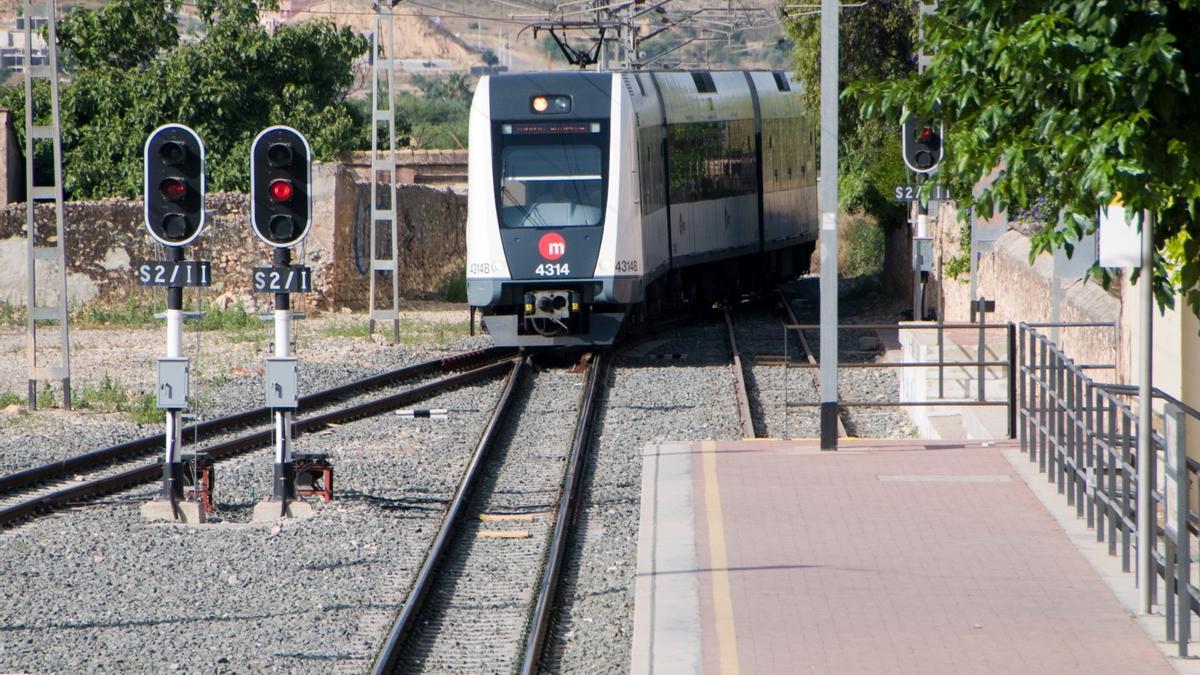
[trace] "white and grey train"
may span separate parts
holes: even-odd
[[[583,72],[522,73],[483,77],[477,86],[470,114],[467,244],[468,303],[482,312],[484,329],[502,346],[606,345],[614,342],[622,326],[667,311],[733,298],[807,271],[817,235],[815,129],[810,112],[803,108],[798,83],[782,72],[707,71],[615,73]]]

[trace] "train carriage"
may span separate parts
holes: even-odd
[[[729,299],[807,270],[816,237],[814,134],[810,115],[803,109],[798,84],[781,72],[708,71],[619,73],[585,72],[523,73],[481,78],[470,113],[467,282],[469,304],[483,313],[483,325],[499,346],[605,345],[614,342],[623,324],[669,309]]]

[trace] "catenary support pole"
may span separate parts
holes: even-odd
[[[1141,298],[1138,361],[1140,365],[1138,442],[1137,453],[1136,529],[1137,545],[1137,576],[1140,614],[1150,614],[1154,599],[1152,595],[1153,555],[1155,537],[1155,510],[1152,498],[1153,481],[1151,455],[1153,451],[1152,436],[1153,294],[1154,250],[1153,235],[1155,215],[1152,211],[1145,211],[1142,220],[1142,267],[1138,282],[1141,288]]]
[[[182,442],[181,423],[181,410],[175,408],[166,410],[164,442],[165,452],[163,472],[162,498],[173,505],[182,498],[182,473],[180,459]],[[167,287],[166,332],[166,358],[182,358],[184,316],[183,307],[183,288],[178,286]],[[184,248],[179,246],[167,247],[170,261],[177,262],[184,260]]]
[[[291,436],[292,412],[288,409],[274,409],[273,413],[275,430],[275,451],[273,499],[279,500],[281,504],[281,515],[286,517],[288,501],[295,499],[295,484],[294,467],[292,459]],[[288,293],[276,293],[274,297],[274,356],[287,358],[289,354],[291,338],[291,320],[290,297]],[[291,248],[277,247],[273,249],[273,266],[277,268],[288,268],[291,263]]]
[[[820,399],[821,435],[820,446],[822,450],[836,450],[838,409],[837,368],[838,273],[837,269],[838,231],[837,227],[838,201],[838,138],[839,0],[822,0],[820,61],[821,73],[820,120],[820,184],[819,188],[820,222]]]

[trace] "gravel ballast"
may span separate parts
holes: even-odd
[[[584,482],[582,500],[559,591],[560,606],[547,639],[548,672],[629,672],[640,504],[641,458],[646,444],[682,439],[734,440],[741,437],[724,323],[715,321],[700,327],[677,332],[680,336],[648,343],[614,362],[597,426],[598,438],[593,441],[592,460]],[[686,355],[680,359],[661,359],[657,356]]]
[[[416,621],[416,628],[396,672],[447,672],[464,673],[511,672],[519,666],[524,632],[541,574],[577,416],[582,377],[560,370],[528,374],[490,451],[482,478],[442,563],[439,573]]]
[[[439,524],[445,503],[457,485],[473,444],[499,393],[499,379],[432,398],[426,405],[450,409],[450,420],[404,419],[390,413],[339,426],[335,431],[298,437],[296,447],[301,452],[328,452],[336,468],[336,501],[318,506],[315,517],[278,524],[246,524],[255,503],[269,492],[272,458],[266,449],[217,466],[217,522],[200,527],[144,522],[137,511],[158,486],[126,492],[93,505],[32,522],[0,535],[0,556],[8,578],[15,580],[1,614],[0,668],[35,671],[161,672],[175,670],[214,672],[327,672],[335,665],[350,672],[366,671]]]
[[[270,492],[272,454],[263,449],[217,466],[217,515],[207,527],[144,522],[137,509],[157,492],[157,485],[126,492],[0,533],[0,566],[12,583],[0,614],[0,671],[241,672],[367,672],[402,602],[502,386],[499,378],[422,402],[419,407],[448,407],[451,419],[403,419],[389,413],[298,438],[299,452],[328,452],[336,467],[335,500],[309,519],[262,525],[248,523],[254,504]],[[741,437],[724,322],[717,318],[637,345],[616,359],[602,399],[579,512],[565,562],[555,615],[547,639],[546,669],[553,672],[629,672],[643,452],[647,445],[671,441],[734,440]],[[161,425],[134,425],[123,415],[52,411],[0,417],[0,471],[7,472],[160,431]],[[782,316],[766,304],[734,318],[759,435],[815,437],[816,409],[790,408],[784,424],[782,368],[754,358],[782,353]],[[303,392],[323,388],[430,358],[489,345],[487,337],[455,338],[433,348],[391,347],[361,338],[322,337],[312,330],[299,352]],[[234,345],[225,361],[210,360],[199,386],[204,419],[261,405],[263,345],[244,349]],[[843,399],[895,400],[895,369],[842,370],[838,388]],[[845,425],[855,435],[902,437],[911,434],[902,410],[878,408],[846,411]],[[151,380],[162,335],[145,331],[154,341],[134,354],[99,360],[135,389],[141,368]],[[872,296],[842,301],[843,321],[890,323],[896,320],[896,304]],[[786,373],[788,401],[818,400],[811,372],[795,368]],[[865,333],[847,331],[840,346],[844,358],[878,358],[860,339]],[[540,403],[545,412],[574,421],[575,388],[568,399],[559,393]],[[466,671],[469,663],[491,671],[498,661],[425,662],[427,669]],[[0,390],[23,384],[23,372],[0,369]],[[547,440],[548,458],[560,464],[567,445]],[[500,490],[519,511],[535,496]],[[788,291],[803,299],[816,285],[806,278]],[[815,318],[802,299],[795,303],[802,322]],[[809,345],[817,350],[816,330],[808,332]],[[582,379],[555,372],[537,377]]]

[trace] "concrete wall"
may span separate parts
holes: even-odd
[[[315,292],[308,298],[308,306],[326,309],[342,307],[362,308],[367,305],[367,271],[369,267],[369,186],[357,179],[355,172],[339,164],[314,165],[314,219],[312,233],[294,255],[314,269]],[[89,301],[116,302],[137,291],[133,271],[139,261],[161,259],[162,254],[144,230],[141,200],[116,199],[66,204],[68,297],[72,307]],[[399,190],[401,296],[407,298],[436,298],[450,275],[461,272],[465,263],[465,198],[454,193],[416,186],[404,186]],[[270,249],[250,233],[247,196],[239,193],[208,194],[207,207],[216,212],[199,239],[188,248],[188,257],[212,260],[214,280],[210,298],[223,305],[240,302],[251,308],[265,308],[270,298],[249,292],[251,268],[270,263]],[[25,203],[0,207],[0,302],[25,305],[26,245],[24,231]],[[50,266],[40,266],[40,288],[52,288],[57,270]],[[38,206],[39,223],[52,223],[52,206]],[[52,294],[44,298],[43,304],[58,301]]]

